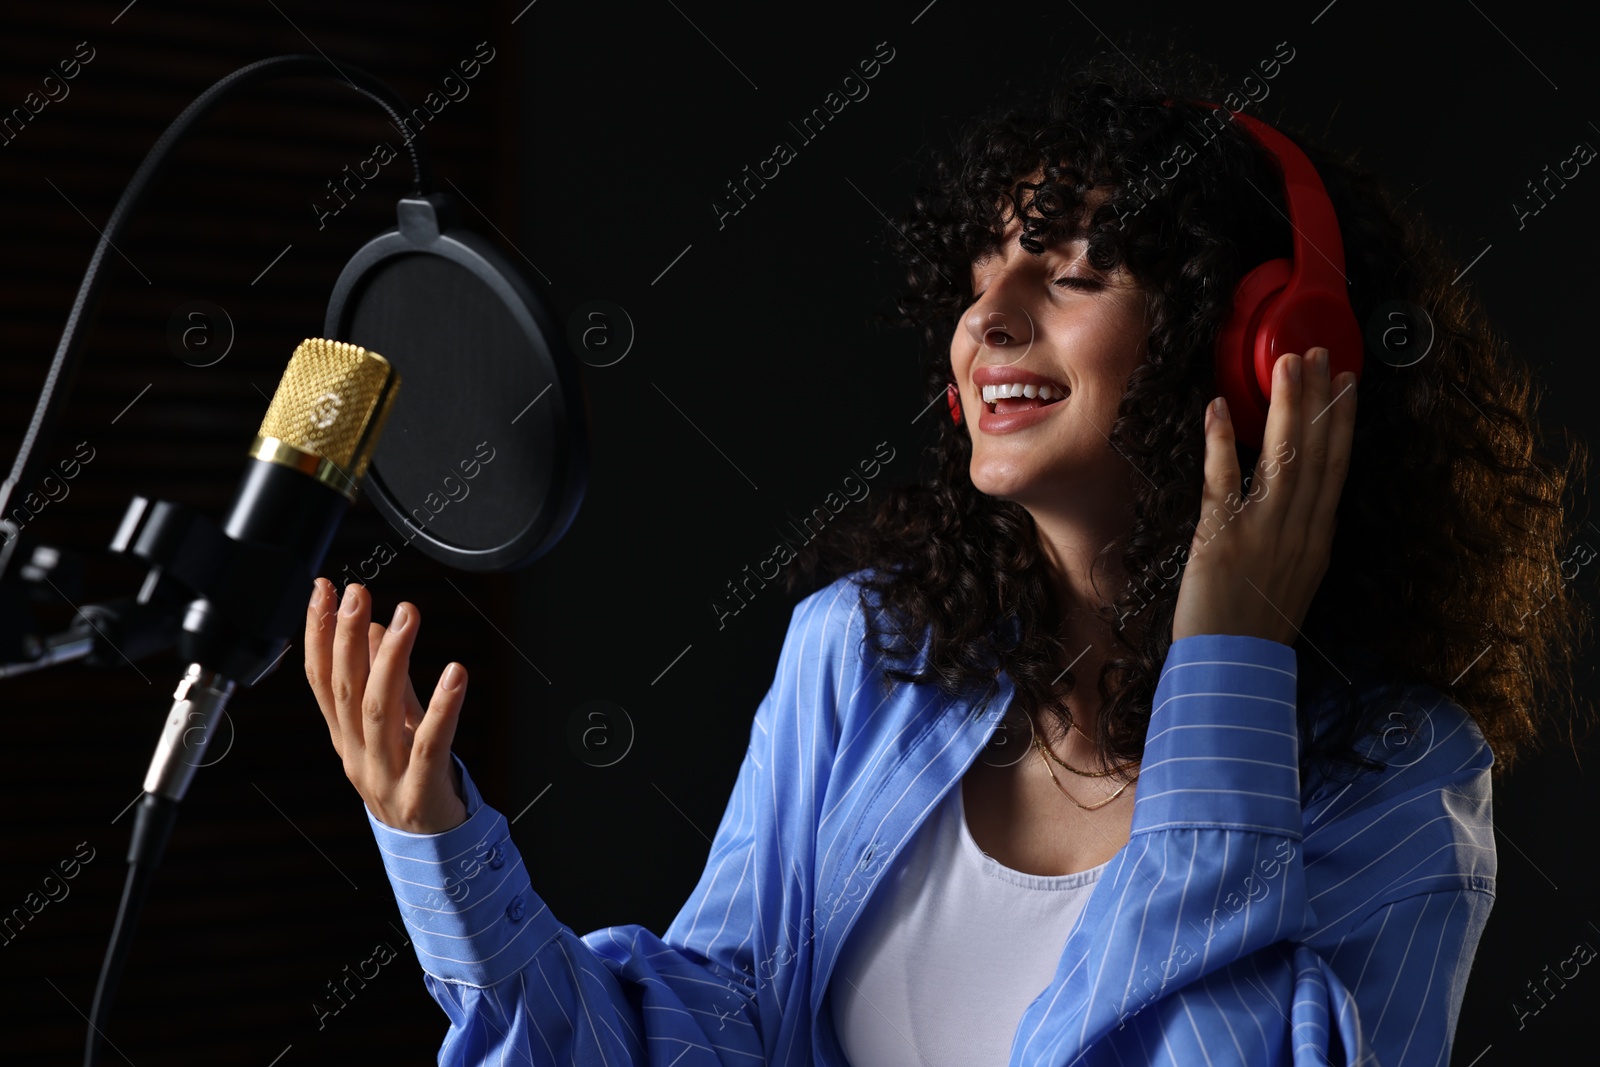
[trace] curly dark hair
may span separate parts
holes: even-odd
[[[933,477],[890,489],[874,509],[829,527],[801,553],[787,580],[790,594],[859,570],[861,602],[888,679],[938,684],[945,693],[983,684],[993,696],[999,667],[1011,676],[1021,711],[1053,710],[1063,729],[1074,676],[1062,671],[1062,612],[1031,515],[1019,504],[980,493],[969,480],[970,430],[943,418],[953,333],[971,300],[971,261],[1000,247],[1007,212],[1022,219],[1018,243],[1034,256],[1065,236],[1085,236],[1090,264],[1104,272],[1123,266],[1146,291],[1154,309],[1147,361],[1132,372],[1108,439],[1148,477],[1136,481],[1133,526],[1105,549],[1119,551],[1129,584],[1093,609],[1117,635],[1098,676],[1101,710],[1095,739],[1109,764],[1141,756],[1156,686],[1170,646],[1179,579],[1163,567],[1191,546],[1203,490],[1204,407],[1217,392],[1211,350],[1237,281],[1257,263],[1292,253],[1279,172],[1255,139],[1195,101],[1238,104],[1214,66],[1180,58],[1172,48],[1137,62],[1107,53],[1057,71],[967,123],[886,240],[908,281],[886,322],[919,329],[930,350],[924,399],[938,410],[941,429],[922,457]],[[1349,675],[1430,688],[1470,713],[1504,772],[1556,722],[1575,723],[1572,667],[1591,617],[1560,567],[1579,525],[1563,497],[1584,482],[1588,453],[1580,440],[1559,461],[1544,453],[1533,374],[1491,329],[1480,301],[1457,279],[1462,267],[1420,220],[1403,214],[1376,178],[1272,122],[1306,152],[1323,179],[1340,221],[1352,307],[1363,325],[1403,300],[1418,328],[1432,320],[1432,348],[1415,364],[1367,344],[1352,451],[1329,567],[1296,640],[1303,774],[1312,767],[1334,778],[1381,766],[1357,751],[1380,727],[1381,703],[1364,699]],[[1339,701],[1338,729],[1311,736],[1308,709],[1322,699]],[[1207,136],[1170,181],[1160,164]],[[1240,470],[1251,472],[1260,452],[1240,444]],[[926,667],[912,670],[919,645],[932,630]]]

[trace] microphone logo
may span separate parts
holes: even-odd
[[[340,406],[340,398],[337,393],[327,392],[318,398],[313,408],[311,416],[313,425],[320,430],[324,430],[336,420]]]
[[[324,392],[316,399],[309,413],[310,423],[316,432],[307,437],[306,448],[320,455],[325,455],[324,447],[328,436],[327,431],[338,419],[342,400],[337,392]]]

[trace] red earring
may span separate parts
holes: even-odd
[[[959,426],[963,419],[961,406],[958,392],[954,384],[947,384],[947,400],[952,421]]]

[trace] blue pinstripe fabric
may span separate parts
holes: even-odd
[[[1235,635],[1197,635],[1173,643],[1156,692],[1129,842],[1110,862],[1065,943],[1053,979],[1024,1010],[1009,1050],[997,1049],[993,1063],[1022,1067],[1075,1064],[1379,1064],[1390,1067],[1445,1064],[1472,957],[1492,905],[1495,867],[1487,747],[1466,713],[1427,688],[1373,687],[1366,698],[1385,702],[1391,724],[1365,748],[1389,766],[1346,783],[1300,780],[1296,723],[1296,652],[1286,644]],[[534,889],[505,822],[464,773],[469,820],[442,835],[410,835],[369,819],[431,994],[450,1018],[439,1064],[731,1065],[812,1064],[847,1067],[823,997],[845,939],[880,876],[987,742],[1015,690],[1006,674],[987,708],[922,686],[884,686],[876,663],[860,651],[865,622],[851,575],[803,599],[794,610],[772,686],[757,708],[748,747],[700,879],[663,935],[630,923],[578,935],[553,915]],[[939,1048],[917,1050],[938,1065]]]

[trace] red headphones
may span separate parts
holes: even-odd
[[[1256,266],[1241,279],[1234,292],[1232,311],[1218,333],[1215,346],[1215,374],[1220,393],[1225,396],[1237,441],[1259,450],[1263,445],[1274,362],[1285,352],[1304,354],[1313,345],[1328,348],[1330,379],[1348,370],[1360,376],[1364,361],[1363,337],[1347,295],[1342,241],[1334,208],[1312,163],[1294,143],[1274,128],[1242,112],[1230,111],[1230,115],[1269,152],[1281,171],[1292,232],[1292,259],[1273,259]],[[954,385],[946,387],[952,421],[959,425],[962,420],[959,393]]]

